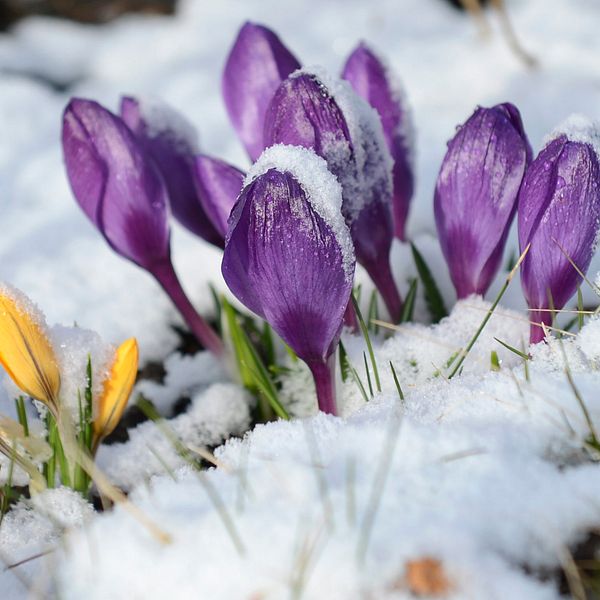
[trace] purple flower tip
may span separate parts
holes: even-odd
[[[94,101],[74,98],[68,103],[63,116],[62,141],[64,157],[68,178],[75,197],[86,214],[104,236],[113,249],[126,258],[149,270],[169,261],[169,238],[167,192],[159,172],[123,121]]]
[[[286,79],[277,90],[269,107],[265,124],[265,141],[268,146],[274,144],[288,144],[312,149],[327,162],[329,169],[340,180],[343,195],[342,212],[350,229],[358,262],[364,266],[382,294],[391,316],[395,321],[400,315],[401,301],[391,274],[389,258],[393,234],[391,207],[392,189],[391,158],[385,143],[380,119],[375,111],[363,100],[355,94],[347,82],[331,78],[324,72],[298,71]]]
[[[222,89],[226,108],[232,122],[251,159],[256,160],[265,146],[263,142],[263,129],[266,109],[277,87],[288,75],[300,67],[299,63],[274,32],[263,26],[247,22],[242,26],[228,57],[223,74]]]
[[[377,111],[381,120],[386,142],[394,162],[393,173],[393,210],[395,234],[400,240],[405,240],[405,232],[410,203],[413,194],[414,178],[412,161],[414,153],[413,144],[413,127],[411,115],[403,90],[382,60],[363,42],[349,55],[341,76],[350,83],[355,91]]]
[[[463,298],[471,294],[485,294],[499,269],[506,240],[516,210],[518,193],[531,153],[518,110],[513,105],[507,103],[488,108],[478,108],[449,142],[436,184],[434,203],[435,217],[440,242],[458,297]]]
[[[228,220],[232,209],[241,191],[245,174],[238,169],[218,159],[203,155],[195,157],[195,165],[196,185],[199,197],[205,212],[220,235],[225,239],[228,229]]]
[[[521,282],[531,313],[531,322],[551,325],[552,315],[548,309],[562,309],[581,283],[582,279],[578,272],[586,273],[596,248],[600,219],[600,128],[580,116],[573,116],[558,129],[527,170],[519,196],[518,222],[521,253],[529,246],[529,250],[521,266]],[[543,329],[537,325],[531,326],[530,342],[535,343],[543,339]]]
[[[205,212],[196,191],[194,173],[194,156],[197,152],[197,136],[195,128],[180,114],[165,104],[154,100],[141,100],[130,97],[123,97],[121,103],[121,117],[137,138],[138,142],[152,158],[162,175],[168,191],[170,204],[173,215],[180,223],[193,233],[210,243],[222,248],[224,243],[224,236],[217,231]]]
[[[355,262],[349,231],[340,213],[341,189],[334,176],[328,171],[326,163],[311,151],[299,147],[275,146],[265,151],[248,175],[247,182],[231,214],[230,227],[223,258],[222,271],[226,283],[237,298],[251,310],[268,321],[282,338],[312,370],[316,381],[320,408],[328,412],[335,412],[330,358],[338,344],[344,313],[351,293]]]

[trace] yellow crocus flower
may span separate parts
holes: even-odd
[[[112,432],[118,423],[125,409],[135,382],[138,368],[138,346],[135,338],[130,338],[121,344],[117,350],[115,359],[108,377],[104,382],[102,392],[98,400],[98,411],[93,423],[94,438],[93,447],[94,452],[101,440]]]
[[[58,400],[60,388],[60,374],[55,355],[43,327],[43,319],[36,315],[34,309],[28,309],[25,301],[21,301],[9,288],[3,287],[0,291],[0,363],[18,387],[28,395],[44,403],[56,417],[58,413]]]

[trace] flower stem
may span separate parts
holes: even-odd
[[[402,314],[403,302],[396,286],[389,263],[375,265],[373,268],[366,267],[369,274],[376,287],[381,295],[390,316],[391,320],[395,324],[399,322]]]
[[[313,376],[315,383],[319,408],[322,412],[337,415],[335,387],[335,354],[332,354],[326,361],[320,362],[316,361],[308,364]]]
[[[532,311],[530,314],[530,344],[537,344],[545,339],[545,333],[541,323],[545,325],[551,326],[553,321],[552,312],[548,311]]]
[[[150,271],[169,296],[187,324],[200,343],[208,350],[212,352],[215,356],[219,356],[223,354],[224,349],[222,341],[216,333],[197,312],[189,300],[182,287],[170,259],[156,266]]]

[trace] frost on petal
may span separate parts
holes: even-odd
[[[231,120],[250,157],[254,162],[263,150],[263,129],[266,109],[277,87],[288,75],[300,67],[298,61],[283,44],[275,33],[263,26],[247,22],[241,29],[227,59],[223,75],[222,88],[225,104]]]
[[[382,60],[366,44],[361,43],[350,55],[343,69],[342,77],[350,83],[357,94],[369,103],[377,112],[381,120],[386,142],[394,162],[393,171],[394,188],[393,209],[396,236],[400,239],[405,239],[405,227],[414,186],[413,164],[414,158],[412,117],[402,89]]]
[[[528,141],[524,135],[517,109],[511,105],[504,104],[489,108],[478,108],[450,141],[437,179],[434,201],[435,218],[441,246],[449,266],[451,277],[460,299],[474,293],[485,294],[500,266],[505,243],[516,209],[518,194],[530,153]]]
[[[343,317],[352,287],[353,263],[348,267],[349,234],[342,219],[325,207],[340,204],[340,188],[322,160],[306,150],[289,148],[282,153],[296,156],[295,164],[304,162],[303,170],[296,173],[274,167],[262,172],[266,165],[259,168],[255,177],[243,190],[231,216],[229,234],[223,258],[222,271],[226,282],[236,297],[250,309],[267,320],[284,340],[306,362],[323,361],[330,355],[338,341]],[[303,184],[304,174],[318,173],[321,192],[328,191],[335,197],[328,199],[309,196],[312,190],[310,177],[306,189]],[[271,155],[271,160],[276,165],[279,157]]]
[[[530,243],[530,248],[521,268],[521,280],[527,302],[532,309],[551,308],[561,309],[575,292],[582,279],[571,261],[585,274],[588,268],[596,247],[600,217],[600,169],[598,155],[591,143],[580,141],[571,141],[567,134],[551,140],[529,167],[522,186],[519,198],[519,241],[522,252]],[[538,327],[532,330],[532,341],[539,339]],[[539,320],[549,321],[541,315]]]
[[[167,193],[162,179],[155,165],[123,121],[94,101],[73,98],[65,110],[62,135],[64,156],[68,177],[75,197],[93,223],[97,226],[115,251],[145,268],[149,268],[169,257],[169,239]]]
[[[197,152],[197,135],[193,126],[179,113],[164,103],[154,100],[123,97],[121,103],[121,116],[145,150],[154,160],[163,177],[168,192],[171,209],[174,217],[191,232],[205,240],[219,247],[223,247],[223,236],[218,233],[205,212],[196,190],[194,178],[194,156]]]
[[[229,216],[243,185],[244,173],[226,162],[204,155],[195,156],[195,181],[199,199],[206,214],[224,240],[227,234]]]

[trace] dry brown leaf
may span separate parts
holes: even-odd
[[[430,557],[424,557],[417,559],[406,562],[405,583],[411,593],[418,596],[425,597],[445,597],[452,589],[452,585],[444,570],[442,563],[437,559]]]

